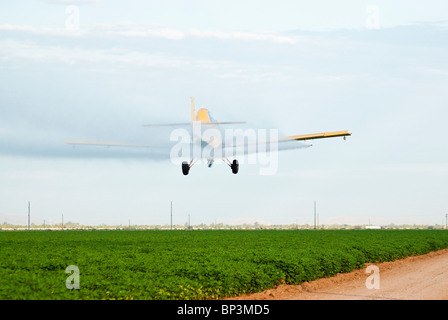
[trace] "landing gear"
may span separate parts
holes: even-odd
[[[189,163],[185,161],[182,162],[182,172],[184,175],[188,175],[190,168],[199,160],[198,159],[194,159],[194,158],[189,162],[191,163]]]
[[[226,164],[230,166],[231,169],[233,174],[237,174],[239,170],[239,165],[238,160],[234,159],[233,162],[230,162],[226,157],[225,161],[223,158],[223,160]],[[189,173],[190,168],[195,164],[197,160],[195,162],[194,159],[189,163],[187,161],[183,161],[182,164],[182,171],[183,175],[188,175]],[[208,162],[208,167],[211,167],[214,161],[212,160],[214,159],[209,159]]]
[[[235,159],[230,166],[232,170],[233,175],[234,174],[237,174],[239,169],[239,164],[237,160]]]
[[[189,164],[187,163],[189,162],[184,161],[182,164],[182,171],[184,175],[188,175],[190,168]]]
[[[231,162],[226,158],[221,159],[228,165],[229,165],[231,169],[233,174],[237,174],[239,169],[239,164],[237,160],[235,159]]]

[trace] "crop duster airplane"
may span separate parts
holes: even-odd
[[[265,133],[262,139],[257,139],[254,130],[250,131],[253,135],[245,133],[242,139],[232,137],[231,141],[227,139],[223,140],[224,134],[223,129],[221,125],[233,125],[246,123],[241,121],[220,122],[213,119],[206,108],[201,108],[196,112],[193,96],[191,99],[191,117],[190,122],[186,123],[154,124],[149,124],[143,125],[149,127],[165,126],[180,127],[189,126],[191,134],[188,131],[181,129],[180,133],[188,133],[177,137],[182,138],[180,142],[172,148],[170,156],[173,158],[178,156],[179,151],[183,151],[183,158],[188,157],[190,161],[182,161],[182,171],[184,175],[188,175],[191,167],[200,159],[206,159],[209,167],[211,167],[215,159],[220,159],[228,165],[229,165],[233,174],[237,174],[239,170],[239,163],[237,159],[230,161],[228,159],[229,155],[236,157],[246,154],[260,153],[267,152],[267,145],[271,151],[293,149],[310,146],[311,145],[297,144],[297,141],[303,141],[326,138],[341,137],[345,140],[347,136],[351,136],[350,131],[341,131],[307,134],[279,137],[278,134],[273,137],[267,137]],[[155,148],[158,146],[136,143],[111,142],[99,141],[77,140],[64,140],[65,143],[73,145],[83,145],[117,147],[134,147]],[[174,142],[173,135],[173,131],[170,138]],[[238,133],[242,133],[241,129]]]

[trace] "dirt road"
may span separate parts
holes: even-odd
[[[374,264],[367,264],[363,269],[344,274],[339,274],[334,277],[322,279],[297,285],[281,285],[277,288],[258,293],[245,295],[230,299],[249,300],[369,300],[378,299],[383,300],[387,299],[420,300],[448,300],[448,249],[438,251],[420,256],[411,257],[396,261]]]

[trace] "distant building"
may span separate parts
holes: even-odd
[[[369,225],[370,226],[365,226],[365,229],[382,229],[381,226],[377,226]]]

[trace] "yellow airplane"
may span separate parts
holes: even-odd
[[[267,138],[264,134],[261,140],[258,136],[258,139],[254,130],[242,132],[242,129],[238,132],[243,134],[243,140],[236,138],[237,143],[233,142],[235,137],[231,135],[231,140],[222,140],[225,135],[220,125],[224,125],[245,124],[241,121],[220,122],[213,119],[207,108],[201,108],[196,112],[194,98],[191,96],[191,114],[190,122],[186,123],[152,124],[147,124],[143,126],[170,126],[180,128],[184,126],[190,126],[190,132],[182,129],[177,132],[177,136],[172,133],[170,139],[171,141],[180,140],[172,149],[170,156],[172,161],[181,152],[184,158],[188,157],[190,161],[182,161],[182,171],[184,175],[188,175],[190,168],[200,159],[206,159],[208,163],[208,167],[211,167],[215,159],[219,158],[231,167],[232,173],[237,174],[239,170],[239,163],[236,158],[232,162],[227,159],[229,155],[236,156],[244,154],[267,152],[267,146],[269,146],[270,152],[274,151],[299,148],[304,146],[293,143],[279,148],[280,144],[284,145],[288,142],[295,141],[303,141],[326,138],[341,137],[345,140],[347,136],[351,136],[350,131],[340,131],[297,135],[280,137],[276,136]],[[157,146],[147,144],[97,141],[77,140],[64,140],[65,143],[73,145],[89,145],[115,147],[139,147],[152,148]],[[246,142],[244,138],[248,138],[251,141]]]

